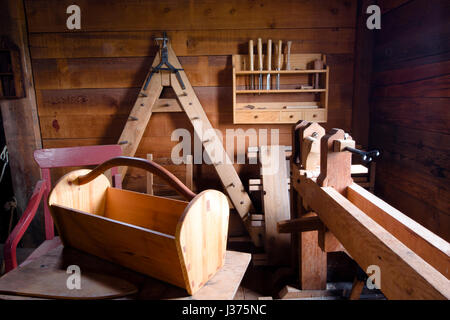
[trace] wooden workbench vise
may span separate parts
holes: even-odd
[[[377,150],[366,152],[355,149],[355,141],[341,129],[332,129],[326,134],[319,124],[302,121],[293,126],[293,140],[291,166],[291,220],[278,222],[278,232],[283,233],[291,233],[293,238],[298,238],[296,249],[298,254],[300,286],[301,290],[310,289],[326,289],[327,252],[339,250],[346,252],[359,266],[365,272],[370,275],[369,280],[379,276],[379,283],[375,288],[381,290],[388,299],[450,299],[450,244],[371,193],[354,183],[351,177],[352,169],[352,154],[360,155],[363,161],[368,161],[380,154]],[[352,291],[352,297],[359,296]],[[362,288],[364,284],[356,286]]]

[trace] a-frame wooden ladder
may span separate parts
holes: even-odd
[[[213,129],[209,120],[178,59],[173,50],[169,41],[167,41],[168,62],[175,68],[179,70],[179,76],[186,87],[183,89],[175,73],[163,70],[153,74],[149,82],[147,81],[152,69],[147,74],[146,83],[143,85],[118,142],[122,146],[123,156],[134,156],[146,128],[151,117],[152,111],[160,96],[164,86],[171,86],[176,94],[178,102],[193,126],[195,134],[200,138],[207,154],[211,160],[232,203],[243,221],[255,245],[261,245],[262,235],[252,231],[249,214],[253,211],[253,205],[245,189],[224,148],[221,140]],[[161,62],[161,48],[156,55],[151,68],[153,68]],[[214,160],[218,150],[224,156],[218,161]],[[121,167],[120,173],[125,177],[127,167]],[[205,139],[205,132],[207,132],[207,139]]]

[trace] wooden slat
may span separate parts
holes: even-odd
[[[106,193],[106,198],[105,217],[115,220],[174,236],[180,217],[187,206],[189,202],[175,200],[159,197],[150,197],[144,194],[123,190],[113,188],[109,188]],[[149,208],[153,208],[151,212],[147,212]]]
[[[450,173],[450,143],[445,134],[427,131],[420,127],[425,126],[421,121],[417,121],[416,125],[410,128],[406,127],[393,126],[392,124],[376,123],[373,126],[374,140],[374,145],[378,145],[383,147],[383,155],[380,159],[381,163],[386,159],[386,161],[393,162],[398,162],[410,168],[423,173],[434,178],[446,178]],[[419,129],[414,128],[419,127]]]
[[[380,98],[372,100],[372,104],[377,111],[372,121],[399,126],[420,129],[424,131],[435,132],[446,134],[450,134],[450,116],[448,110],[448,98],[419,98]]]
[[[100,115],[112,114],[119,115],[128,115],[139,92],[139,88],[102,88],[98,89],[67,89],[63,90],[53,89],[38,90],[38,95],[39,115],[44,116],[67,115],[87,115],[91,114]],[[230,113],[232,110],[232,102],[231,87],[193,87],[207,114],[219,114]],[[330,110],[333,122],[342,118],[341,113],[347,116],[347,111],[351,109],[351,96],[347,92],[347,86],[341,85],[335,85],[331,87],[335,93],[330,96],[333,103]],[[165,110],[164,103],[168,102],[172,105],[172,99],[176,98],[173,93],[164,90],[160,99],[155,107],[155,112]],[[271,99],[267,96],[265,103],[270,103]],[[290,125],[286,125],[283,127],[290,127]],[[295,102],[297,99],[290,99]],[[156,110],[157,106],[161,110]]]
[[[448,88],[448,84],[450,81],[450,75],[446,74],[448,75],[437,76],[430,78],[416,81],[390,85],[391,86],[375,87],[372,94],[375,97],[396,97],[419,98],[424,98],[426,97],[431,98],[448,97],[450,94],[450,89]]]
[[[402,213],[358,185],[353,184],[347,188],[347,198],[356,206],[403,243],[449,279],[450,277],[450,244]]]
[[[172,0],[163,2],[153,1],[144,2],[135,0],[113,2],[105,0],[95,1],[80,0],[76,3],[81,8],[83,19],[81,32],[92,31],[168,30],[236,29],[236,25],[243,29],[253,29],[326,27],[344,27],[353,28],[355,20],[355,4],[351,2],[326,0],[320,2],[284,0],[259,4],[235,0],[228,2],[211,3],[206,1],[193,4],[187,0],[181,1]],[[66,13],[67,3],[56,0],[44,1],[34,1],[26,0],[26,6],[30,32],[68,32],[66,25]]]
[[[163,74],[155,74],[148,82],[143,84],[139,96],[138,96],[130,113],[124,128],[117,142],[122,148],[122,152],[124,156],[134,156],[136,152],[142,137],[150,119],[155,103],[159,98],[163,89]],[[158,53],[155,58],[154,62],[152,63],[152,67],[156,67],[161,59],[159,53]],[[125,177],[128,167],[122,167],[118,170],[122,177]],[[150,73],[149,70],[147,77],[149,77]]]
[[[275,39],[289,39],[293,42],[292,53],[322,52],[327,54],[346,53],[353,54],[354,30],[350,28],[331,29],[327,28],[316,29],[294,29],[216,30],[168,31],[167,35],[171,40],[172,46],[179,56],[218,55],[246,54],[246,50],[242,45],[250,39],[255,39],[263,34],[267,37]],[[30,51],[33,59],[64,58],[104,57],[133,57],[154,55],[158,49],[153,39],[160,36],[160,31],[145,31],[141,32],[101,32],[51,33],[30,33]]]
[[[140,87],[155,56],[144,57],[88,58],[33,59],[33,67],[36,80],[36,88],[41,89],[111,88]],[[231,58],[224,54],[215,56],[183,56],[179,58],[193,86],[226,86],[231,87],[232,81]],[[352,83],[352,78],[347,70],[352,67],[352,54],[327,55],[327,61],[332,70],[330,82],[334,85],[348,85]]]
[[[390,176],[392,180],[396,181],[396,187],[404,190],[418,199],[444,212],[450,212],[450,203],[446,200],[450,198],[450,187],[445,179],[437,179],[413,170],[413,168],[405,167],[405,165],[397,161],[392,163],[388,163],[380,162],[377,166],[380,177],[388,175]]]
[[[377,193],[382,199],[391,204],[431,231],[447,241],[450,241],[450,231],[448,227],[450,224],[450,216],[448,212],[444,212],[414,196],[408,193],[408,189],[399,188],[395,182],[399,179],[384,175],[377,178]]]
[[[390,299],[450,299],[450,283],[448,279],[432,267],[364,213],[331,187],[319,187],[313,180],[302,178],[296,173],[300,182],[295,182],[295,187],[305,200],[318,215],[323,222],[338,239],[364,271],[370,265],[379,265],[381,272],[381,291]],[[361,243],[366,243],[362,247]]]
[[[91,114],[77,115],[67,115],[61,113],[55,116],[42,116],[39,118],[43,139],[67,139],[104,138],[118,137],[126,122],[132,122],[125,114],[112,115],[100,115],[96,116]],[[169,138],[175,129],[182,128],[192,131],[192,127],[188,119],[184,113],[172,113],[168,114],[160,113],[155,113],[151,118],[149,124],[153,123],[158,126],[149,125],[145,128],[144,135],[146,137],[156,136]],[[227,129],[235,130],[240,128],[244,130],[244,134],[248,129],[254,129],[257,135],[262,130],[266,130],[269,143],[271,130],[278,130],[279,134],[279,143],[288,143],[284,136],[288,135],[290,129],[288,124],[282,125],[244,125],[236,126],[232,124],[232,113],[223,113],[219,114],[209,113],[207,115],[215,129],[221,130],[225,140]],[[334,118],[326,124],[327,128],[337,124],[345,124],[347,120],[341,115],[339,119]],[[344,112],[344,115],[352,112],[350,110],[348,113]],[[242,135],[235,131],[236,135]],[[348,127],[347,124],[341,127]],[[235,142],[235,146],[239,145]]]
[[[375,86],[383,86],[396,85],[431,78],[440,75],[444,75],[450,73],[450,54],[442,54],[440,55],[432,56],[434,60],[428,61],[424,59],[416,59],[410,62],[407,68],[401,67],[392,70],[380,71],[374,72],[374,76],[372,84]]]
[[[149,57],[111,58],[98,58],[54,59],[43,59],[33,60],[33,67],[35,76],[36,88],[41,89],[64,89],[87,88],[109,88],[140,87],[145,79],[147,73],[155,57],[151,56]],[[189,78],[192,79],[192,85],[197,86],[223,86],[227,85],[231,86],[231,61],[228,56],[207,56],[181,57],[180,60]]]
[[[261,146],[259,154],[261,165],[261,177],[263,189],[263,201],[265,228],[265,250],[268,255],[268,262],[277,265],[284,263],[288,263],[290,246],[290,236],[277,233],[277,225],[278,221],[289,219],[290,215],[289,193],[286,181],[287,177],[286,158],[284,146],[274,146]]]

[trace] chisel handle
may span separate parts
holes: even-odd
[[[291,69],[290,62],[290,53],[291,49],[292,41],[288,41],[287,44],[287,55],[286,70],[290,70]]]
[[[249,69],[250,71],[254,71],[254,61],[253,40],[249,40],[249,62],[250,66]]]
[[[273,40],[269,39],[267,45],[267,70],[270,71],[271,71],[271,65],[272,49],[272,41]]]
[[[258,52],[258,56],[259,70],[263,70],[263,65],[262,48],[262,39],[260,38],[258,38],[257,48]]]
[[[280,40],[278,41],[277,52],[277,70],[281,70],[282,54],[282,40]]]

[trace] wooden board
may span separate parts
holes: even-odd
[[[136,286],[126,280],[116,277],[99,273],[85,272],[80,267],[80,289],[68,289],[67,282],[71,273],[67,273],[67,266],[61,266],[54,263],[61,251],[61,245],[59,248],[52,250],[48,253],[23,267],[16,268],[0,278],[0,293],[30,297],[36,297],[50,299],[111,299],[136,294],[138,290]]]
[[[180,223],[177,224],[175,233],[177,249],[185,281],[185,285],[189,294],[193,294],[197,291],[212,278],[215,273],[224,265],[225,261],[228,231],[229,212],[228,199],[224,194],[216,190],[207,190],[198,194],[187,206],[184,213],[180,219]]]
[[[232,251],[227,251],[224,265],[211,280],[206,283],[205,286],[192,296],[187,295],[185,290],[146,276],[93,256],[74,249],[66,248],[60,246],[35,261],[39,268],[33,271],[33,277],[24,283],[27,286],[36,286],[35,283],[41,283],[39,272],[51,273],[49,272],[60,273],[66,270],[67,266],[73,264],[79,265],[82,273],[87,272],[96,275],[100,273],[116,279],[118,283],[123,283],[126,278],[131,286],[139,288],[139,292],[133,296],[122,297],[122,299],[135,299],[144,300],[167,299],[232,300],[246,271],[247,267],[250,262],[251,255],[247,253]],[[13,276],[9,278],[5,277],[0,278],[0,288],[6,283],[12,291],[8,291],[8,295],[1,295],[0,299],[17,299],[17,288],[10,288],[11,284],[21,281],[22,275],[29,272],[28,266],[9,272]],[[30,296],[21,296],[20,299],[37,299]],[[93,299],[92,295],[87,294],[82,297],[88,299]],[[40,290],[43,294],[47,294],[43,285]],[[46,271],[39,267],[44,264],[47,266]],[[93,285],[96,279],[92,278]],[[96,289],[100,288],[97,282]],[[111,288],[106,289],[111,293]]]
[[[293,42],[292,53],[309,52],[325,52],[329,54],[352,54],[354,43],[354,30],[350,28],[323,28],[317,29],[312,28],[308,29],[269,29],[233,30],[195,30],[167,31],[167,35],[171,39],[174,50],[181,56],[245,54],[241,44],[249,39],[255,39],[263,34],[272,39],[289,39]],[[152,38],[161,36],[159,31],[122,31],[118,32],[36,33],[30,34],[30,46],[32,59],[66,58],[142,56],[154,55],[158,51]]]
[[[363,188],[353,183],[347,190],[347,197],[351,202],[398,239],[445,276],[448,280],[450,277],[450,244],[430,231]]]
[[[189,202],[170,199],[156,196],[150,197],[144,194],[125,190],[121,190],[113,188],[108,188],[106,192],[106,198],[105,217],[115,220],[121,221],[125,223],[138,226],[163,233],[168,235],[175,236],[176,227],[181,215],[188,205]],[[149,208],[153,208],[150,214]]]
[[[261,177],[263,189],[263,201],[265,228],[265,250],[268,255],[268,263],[277,265],[289,263],[290,239],[290,235],[277,233],[277,222],[290,218],[290,207],[288,186],[286,182],[288,178],[286,164],[286,155],[284,146],[261,146],[259,154],[261,165]]]
[[[225,3],[200,3],[193,7],[189,1],[180,1],[173,0],[162,3],[158,2],[126,1],[118,1],[112,2],[104,0],[93,2],[81,0],[77,4],[82,8],[83,16],[83,25],[81,32],[91,31],[156,30],[180,30],[235,29],[238,24],[241,29],[252,29],[259,28],[268,29],[276,27],[278,28],[341,27],[353,28],[355,21],[355,3],[349,2],[336,2],[332,0],[326,0],[320,3],[312,2],[301,2],[289,0],[283,0],[277,3],[269,2],[258,5],[235,0]],[[46,1],[35,1],[27,0],[26,5],[30,32],[68,32],[66,25],[66,4],[56,0]],[[62,13],[61,15],[53,14],[57,11]]]
[[[319,187],[316,182],[300,176],[299,173],[295,173],[296,177],[293,187],[300,193],[308,204],[319,216],[322,221],[344,246],[351,256],[360,266],[365,271],[369,265],[376,265],[380,267],[381,273],[381,291],[390,299],[450,299],[450,284],[449,280],[374,221],[333,188],[329,187]],[[362,247],[361,243],[366,243]]]

